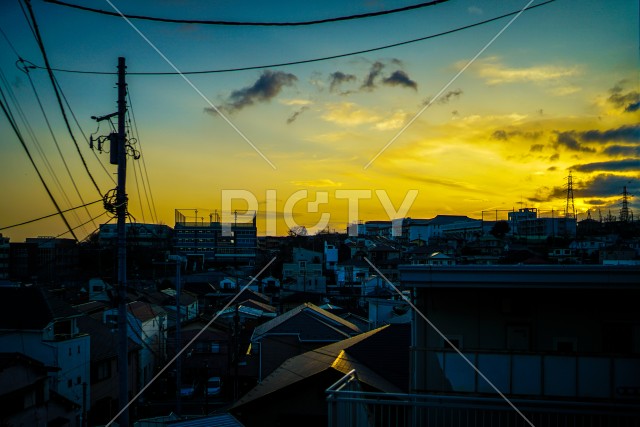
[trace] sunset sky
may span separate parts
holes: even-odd
[[[475,1],[453,0],[414,10],[360,19],[294,27],[222,26],[130,20],[89,12],[36,0],[31,3],[52,68],[65,70],[115,72],[118,56],[125,56],[129,72],[175,72],[171,64],[182,72],[243,68],[315,59],[361,51],[434,35],[428,39],[391,48],[302,64],[203,74],[126,76],[143,159],[128,162],[128,190],[131,213],[137,222],[161,222],[173,227],[175,208],[208,221],[209,213],[221,209],[222,190],[248,190],[258,201],[259,234],[263,235],[267,193],[276,195],[275,210],[280,218],[288,198],[306,188],[310,196],[295,205],[296,221],[311,228],[324,212],[331,214],[330,229],[345,231],[349,212],[348,200],[335,194],[370,189],[372,198],[359,201],[359,220],[389,219],[376,191],[385,193],[396,210],[409,190],[419,191],[406,217],[429,218],[442,213],[481,218],[482,212],[534,207],[544,212],[565,210],[567,176],[572,170],[576,211],[582,220],[590,208],[592,217],[619,214],[623,185],[628,188],[635,217],[640,214],[639,2],[558,0],[513,16],[445,35],[439,34],[523,9],[528,1]],[[60,157],[26,74],[15,67],[18,56],[40,67],[45,64],[18,0],[6,0],[0,4],[0,85],[35,161],[62,210],[101,198],[86,172],[63,122],[46,69],[36,68],[29,72],[62,153]],[[374,0],[297,2],[165,0],[127,2],[122,0],[67,1],[103,10],[174,19],[280,22],[306,21],[388,10],[419,2]],[[0,228],[54,213],[55,209],[4,114],[0,118]],[[85,134],[107,135],[109,124],[98,125],[90,117],[116,112],[116,75],[55,72],[55,76]],[[106,153],[93,154],[67,109],[72,128],[89,169],[103,194],[114,187],[115,169]],[[0,232],[15,242],[31,236],[58,236],[67,230],[58,216]],[[80,240],[111,218],[106,215],[88,221],[104,212],[100,202],[66,215],[76,230]],[[306,213],[317,192],[326,192],[329,199],[314,212]],[[279,221],[277,234],[285,234],[288,228]],[[22,122],[15,97],[31,129]],[[154,203],[143,187],[147,177]],[[233,124],[233,128],[212,106]]]

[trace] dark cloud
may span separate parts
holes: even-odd
[[[559,160],[560,156],[559,157],[559,153],[556,153],[552,155],[549,158],[550,161],[555,161]]]
[[[630,103],[625,109],[625,111],[628,112],[635,112],[639,110],[640,108],[640,101],[636,101],[638,102]]]
[[[604,205],[608,203],[606,200],[602,199],[589,199],[591,200],[587,200],[583,201],[587,204],[594,205]]]
[[[629,186],[630,180],[629,176],[610,174],[600,174],[589,180],[585,181],[574,181],[574,197],[579,198],[590,198],[588,199],[601,198],[616,197],[620,195],[624,186]],[[538,189],[534,195],[527,199],[532,202],[548,202],[554,200],[566,198],[567,191],[566,187],[560,186],[551,188],[545,187]],[[634,178],[633,182],[638,182],[640,175]]]
[[[506,141],[513,137],[520,137],[531,140],[535,140],[539,139],[542,135],[542,131],[521,131],[517,130],[511,131],[497,130],[492,133],[491,138],[498,140]]]
[[[530,148],[530,152],[540,152],[543,150],[544,146],[543,144],[532,144]]]
[[[504,141],[508,140],[508,136],[506,131],[502,130],[497,130],[493,132],[491,136],[492,139]]]
[[[604,131],[596,130],[591,130],[578,133],[579,137],[586,142],[604,142],[617,141],[640,142],[640,124],[635,124],[633,125],[627,125],[614,129],[609,129]]]
[[[636,171],[640,170],[640,159],[625,159],[625,160],[598,162],[574,165],[569,168],[571,169],[580,172],[609,171]]]
[[[269,70],[265,70],[254,84],[238,90],[233,91],[223,106],[224,109],[231,112],[236,111],[259,102],[268,102],[279,94],[283,87],[293,85],[297,78],[294,74],[278,71],[274,72]]]
[[[381,61],[377,61],[372,64],[368,74],[363,83],[361,87],[362,90],[372,90],[377,87],[376,82],[377,78],[380,76],[382,71],[385,66]]]
[[[601,174],[586,182],[581,183],[579,187],[575,192],[575,196],[583,198],[606,197],[612,197],[619,196],[622,192],[624,186],[629,186],[630,179],[628,176],[611,174]],[[634,178],[634,182],[638,182],[639,175]]]
[[[615,145],[607,146],[603,151],[604,154],[614,157],[622,156],[627,157],[640,157],[640,146]]]
[[[309,109],[309,107],[307,106],[302,106],[301,108],[296,111],[295,111],[289,116],[287,120],[287,124],[290,124],[294,122],[299,116],[301,114],[305,111]]]
[[[638,110],[640,103],[640,92],[632,90],[625,93],[623,85],[627,82],[623,80],[617,83],[614,87],[609,90],[610,94],[608,101],[613,105],[618,108],[624,108],[625,111],[629,112],[633,112]]]
[[[348,74],[338,71],[337,72],[331,73],[329,77],[330,91],[334,92],[339,89],[340,86],[344,83],[352,82],[356,80],[356,75]]]
[[[383,79],[383,84],[388,85],[394,86],[398,86],[410,88],[417,90],[417,83],[409,78],[406,72],[400,70],[396,70],[388,77]]]
[[[464,93],[461,89],[456,89],[446,92],[445,94],[441,95],[439,99],[438,100],[439,103],[444,104],[448,103],[452,98],[460,98],[458,97]]]
[[[556,166],[552,166],[548,168],[547,167],[547,171],[556,171],[558,168]]]
[[[562,198],[566,196],[566,190],[561,187],[556,187],[552,188],[544,186],[536,190],[535,194],[533,196],[527,197],[528,201],[537,203],[550,201],[554,199]]]
[[[447,92],[439,97],[437,100],[438,103],[443,105],[446,104],[454,98],[459,98],[463,93],[464,92],[460,89],[456,89]],[[432,98],[428,97],[422,102],[422,106],[428,105],[432,102]]]
[[[557,137],[555,143],[555,148],[561,146],[568,150],[572,151],[585,152],[595,152],[595,149],[582,145],[577,139],[577,133],[574,131],[567,131],[565,132],[557,132]]]

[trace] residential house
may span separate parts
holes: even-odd
[[[24,287],[0,287],[0,348],[5,352],[22,353],[38,361],[50,369],[50,386],[53,391],[81,407],[84,397],[90,400],[90,393],[83,390],[83,383],[89,382],[90,372],[90,336],[81,332],[77,323],[81,314],[66,303],[50,296],[48,292],[36,286],[26,286]]]
[[[325,390],[347,373],[356,369],[364,390],[391,393],[407,392],[409,383],[409,358],[410,330],[409,325],[388,325],[371,331],[308,351],[288,359],[261,382],[233,405],[229,411],[247,426],[296,426],[302,423],[307,427],[326,426],[328,421],[327,404]],[[385,425],[393,425],[393,420],[386,420]]]
[[[91,336],[90,355],[90,373],[88,409],[88,425],[95,425],[106,424],[117,414],[120,408],[118,404],[119,392],[118,384],[120,379],[118,374],[117,361],[119,343],[117,334],[99,320],[89,316],[80,316],[78,320],[78,327],[81,332]],[[143,347],[129,339],[128,348],[128,390],[134,394],[139,391],[138,372],[139,352]]]
[[[167,313],[159,306],[144,301],[135,301],[127,304],[128,337],[137,344],[141,346],[138,363],[138,387],[143,387],[154,376],[156,369],[166,359],[167,327]],[[104,311],[102,321],[112,330],[117,330],[118,308],[113,308]]]
[[[288,358],[306,351],[314,349],[331,342],[336,342],[362,332],[357,326],[325,310],[321,309],[313,304],[305,303],[255,328],[251,337],[252,348],[255,352],[254,356],[258,358],[261,369],[259,375],[259,380],[265,377],[275,369]]]
[[[85,414],[80,405],[65,398],[51,389],[49,372],[52,368],[35,359],[21,353],[0,353],[0,426],[37,426],[41,425],[65,427],[79,427],[83,425],[81,417]]]

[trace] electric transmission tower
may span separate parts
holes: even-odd
[[[565,218],[576,218],[575,207],[574,203],[573,182],[572,173],[570,170],[567,179],[567,192],[566,201]]]

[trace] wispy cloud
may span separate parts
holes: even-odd
[[[608,100],[615,108],[623,108],[627,112],[634,112],[640,110],[640,92],[633,90],[625,91],[626,80],[621,80],[609,90],[610,94]]]
[[[495,57],[491,57],[486,59],[477,61],[472,68],[473,72],[485,80],[487,84],[492,85],[511,83],[532,82],[537,83],[553,81],[578,75],[580,71],[579,67],[567,67],[552,65],[542,65],[526,67],[510,67],[503,64]],[[465,64],[462,62],[457,64],[459,68]]]
[[[354,103],[350,102],[344,102],[329,104],[326,112],[321,117],[326,121],[346,126],[356,126],[380,121],[381,117],[374,113],[358,106]]]
[[[356,76],[352,74],[348,74],[340,71],[333,72],[329,76],[329,88],[330,92],[337,92],[343,84],[356,81]]]
[[[309,109],[309,105],[303,105],[297,110],[292,113],[287,119],[287,124],[290,124],[294,122],[302,113]]]
[[[384,131],[388,130],[392,130],[400,128],[405,122],[408,116],[408,113],[401,111],[396,111],[391,117],[384,119],[377,123],[373,126],[378,130]]]
[[[385,65],[380,61],[375,61],[371,66],[367,76],[361,86],[361,90],[372,90],[377,87],[376,81],[380,75]]]

